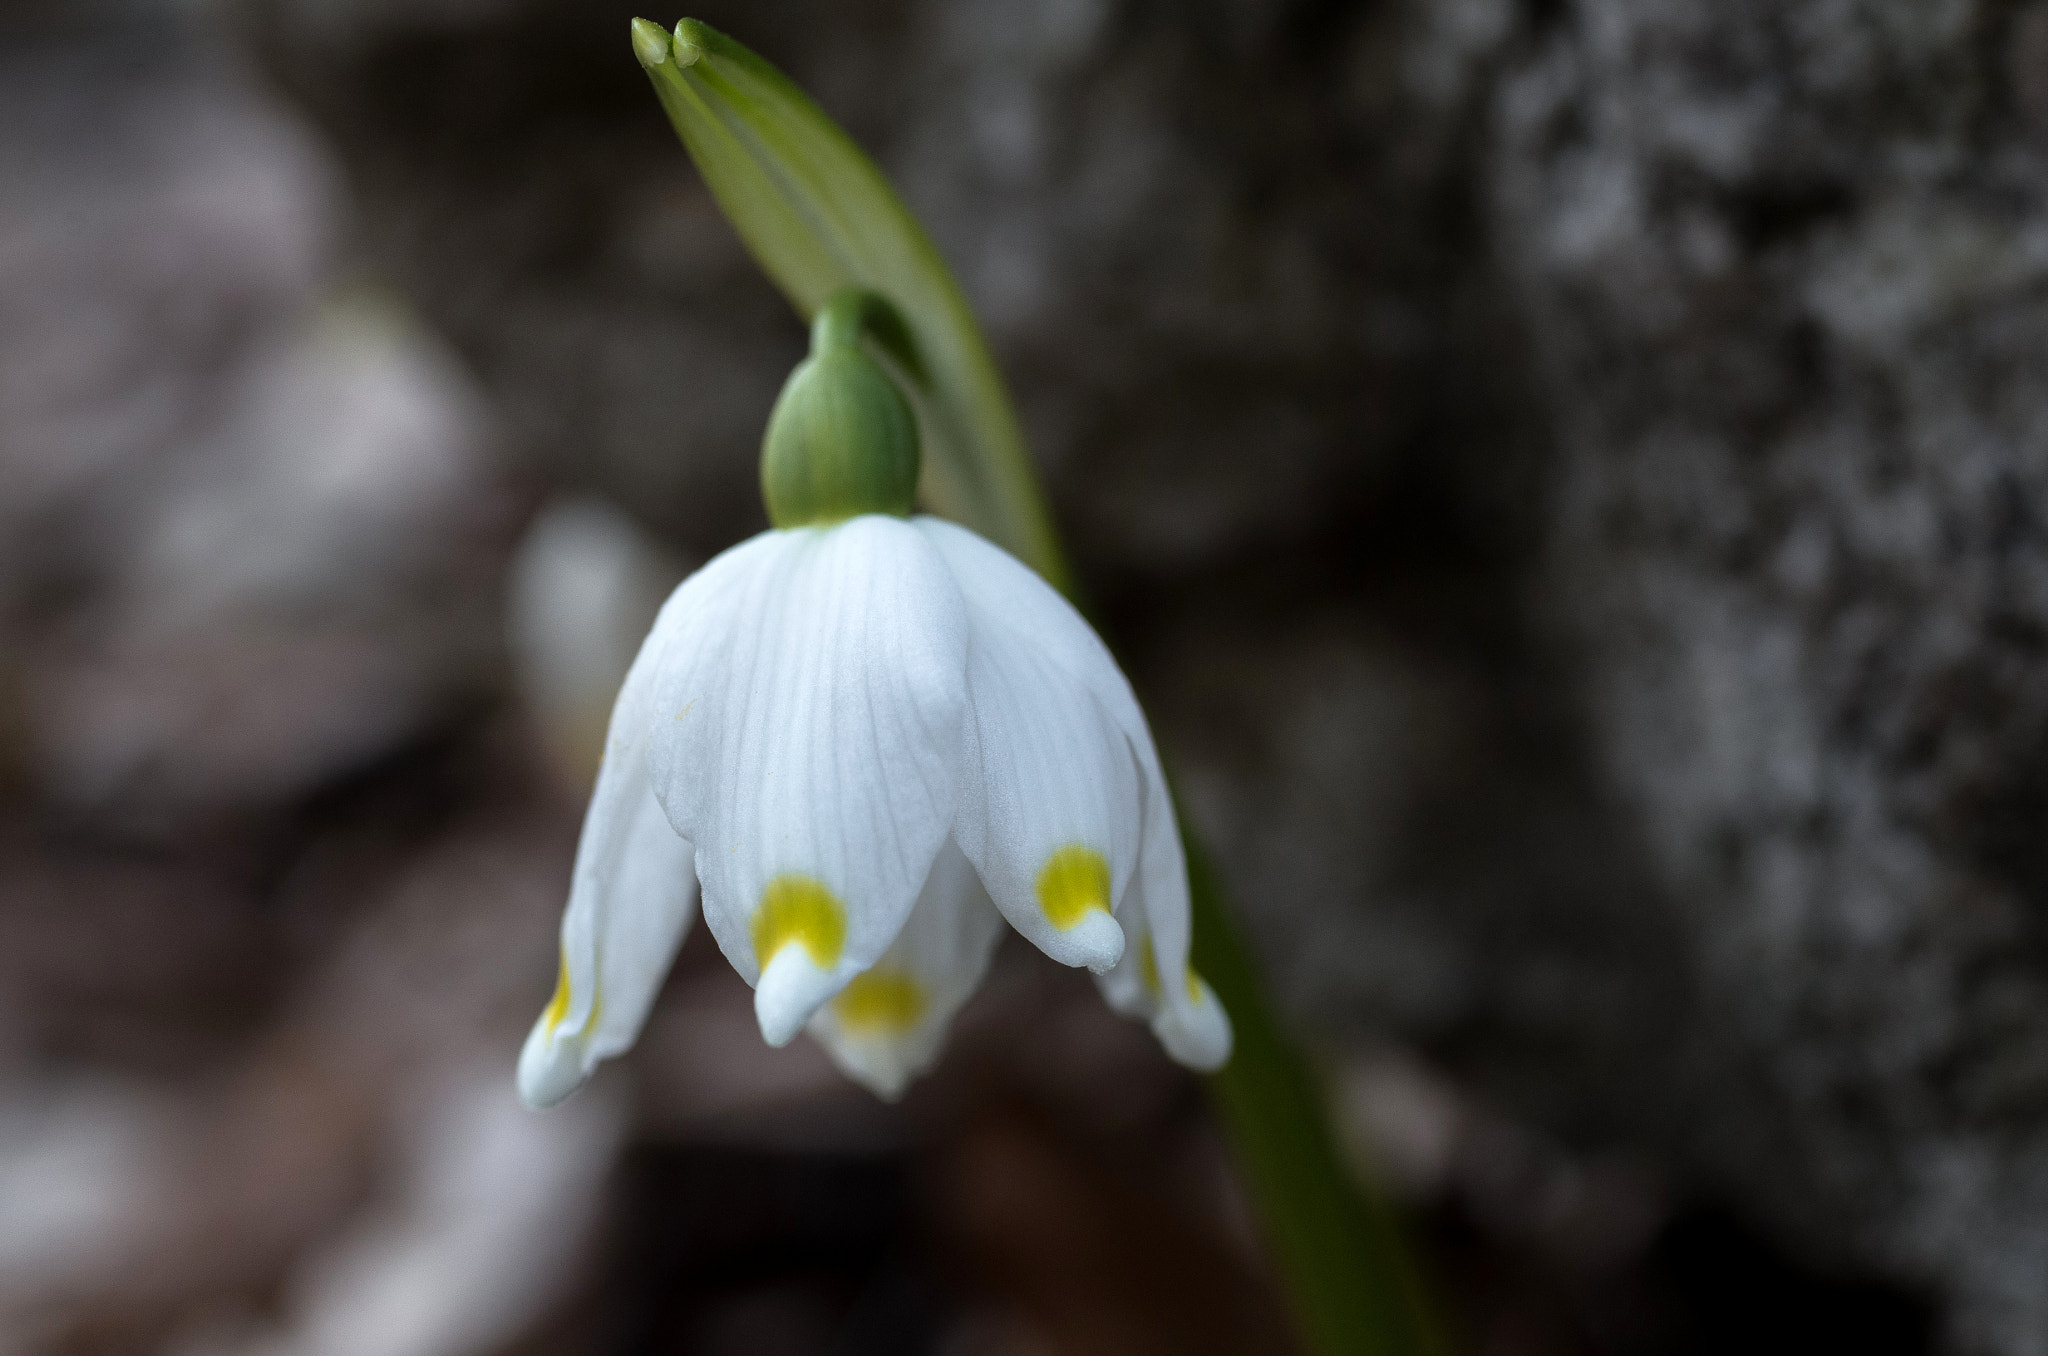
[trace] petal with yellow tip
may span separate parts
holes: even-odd
[[[602,761],[579,841],[562,923],[556,992],[532,1030],[518,1060],[518,1084],[522,1098],[535,1107],[556,1103],[582,1083],[600,1061],[625,1051],[637,1036],[676,952],[696,915],[698,893],[692,845],[672,828],[653,792],[649,768],[658,675],[676,639],[719,624],[758,549],[750,543],[723,554],[683,583],[666,602],[630,668],[615,702]]]
[[[1150,1020],[1171,1055],[1194,1068],[1217,1068],[1228,1056],[1232,1038],[1227,1016],[1205,984],[1162,986],[1157,995],[1147,994],[1138,973],[1137,943],[1149,937],[1162,975],[1185,971],[1190,951],[1190,902],[1185,859],[1170,795],[1147,722],[1131,688],[1102,643],[1071,606],[1025,566],[968,530],[930,518],[917,521],[951,566],[968,601],[978,644],[987,630],[1003,629],[1029,647],[1040,671],[1057,677],[1048,681],[1085,692],[1103,718],[1118,732],[1135,771],[1135,788],[1118,790],[1119,828],[1136,835],[1135,858],[1129,866],[1117,852],[1107,854],[1113,868],[1113,913],[1125,943],[1115,966],[1091,966],[1107,999],[1121,1011]],[[988,853],[970,844],[974,829],[964,795],[960,839],[983,870],[996,901],[1019,930],[1059,957],[1006,898],[987,861]],[[1086,728],[1086,720],[1075,716],[1071,727]],[[982,688],[975,693],[979,718]]]
[[[978,986],[1004,926],[971,865],[950,840],[941,849],[909,920],[886,952],[811,1018],[809,1030],[845,1074],[888,1101],[897,1098],[911,1080],[929,1069],[939,1056],[952,1018]]]
[[[1140,775],[1129,741],[1094,691],[1098,683],[1122,683],[1108,652],[1076,611],[1023,565],[970,532],[934,519],[915,520],[947,560],[960,587],[970,623],[968,748],[955,835],[1005,919],[1054,960],[1103,972],[1116,964],[1125,947],[1115,910],[1137,862],[1140,824]]]
[[[706,921],[732,966],[756,989],[756,1011],[765,1040],[783,1044],[853,978],[873,965],[904,927],[954,819],[967,693],[967,628],[958,588],[926,538],[904,519],[867,514],[827,527],[802,527],[762,533],[731,611],[677,639],[659,673],[651,761],[654,783],[673,822],[695,843]],[[827,898],[835,921],[825,929],[818,902]]]

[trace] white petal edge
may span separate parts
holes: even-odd
[[[817,1010],[808,1028],[842,1072],[887,1102],[896,1100],[910,1083],[937,1063],[953,1017],[979,986],[1002,933],[1003,921],[958,845],[948,841],[942,848],[917,903],[903,929],[887,951],[835,1001]]]
[[[666,602],[621,686],[609,724],[606,749],[582,829],[561,929],[558,991],[532,1029],[519,1057],[517,1081],[522,1099],[536,1108],[556,1104],[584,1082],[598,1063],[630,1047],[695,916],[698,893],[692,846],[672,829],[652,793],[647,761],[654,680],[668,647],[704,613],[718,608],[735,573],[729,558],[745,548],[735,548],[684,582]]]
[[[568,996],[551,1003],[529,1034],[517,1064],[520,1096],[536,1109],[556,1104],[580,1086],[601,1062],[630,1048],[696,915],[698,894],[691,845],[672,830],[646,783],[644,760],[636,760],[637,795],[632,805],[613,807],[595,800],[586,823],[586,840],[595,835],[607,862],[580,873],[561,927],[562,973]],[[630,818],[622,834],[600,820],[613,817]]]
[[[656,791],[676,828],[695,843],[706,921],[730,962],[756,990],[756,1015],[770,1044],[786,1042],[849,981],[872,965],[902,930],[952,824],[966,695],[967,627],[958,587],[924,537],[903,520],[873,514],[833,526],[770,532],[734,589],[732,606],[671,647],[656,679],[651,764]],[[828,899],[841,929],[766,930],[767,956],[757,948],[757,924],[783,914],[766,909],[772,885],[789,899]]]
[[[967,555],[951,561],[969,616],[967,753],[954,834],[1000,911],[1019,932],[1056,961],[1104,973],[1119,961],[1126,944],[1113,913],[1137,866],[1141,828],[1140,777],[1126,737],[1086,684],[1055,660],[1062,651],[1087,653],[1073,633],[1094,639],[1083,618],[1040,581],[1035,584],[1056,606],[1021,612],[1002,610],[1003,587],[984,587],[987,556]],[[1114,671],[1106,650],[1096,643],[1091,655]]]
[[[1024,564],[968,530],[932,517],[914,520],[954,570],[977,623],[985,615],[1032,641],[1042,658],[1085,688],[1124,735],[1141,784],[1141,838],[1136,869],[1114,912],[1128,936],[1118,964],[1097,978],[1106,999],[1122,1013],[1149,1019],[1158,1038],[1178,1063],[1209,1071],[1227,1062],[1233,1037],[1227,1015],[1211,989],[1187,965],[1191,938],[1190,901],[1185,858],[1169,791],[1147,723],[1133,691],[1101,640],[1071,606]],[[1143,978],[1148,958],[1157,984]]]

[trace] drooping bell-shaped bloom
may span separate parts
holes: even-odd
[[[1082,616],[1029,568],[962,526],[907,513],[916,473],[915,421],[885,373],[859,350],[845,306],[820,315],[810,359],[794,374],[770,424],[763,478],[775,527],[723,553],[682,584],[663,609],[622,686],[579,848],[563,927],[559,985],[519,1058],[519,1090],[534,1105],[554,1103],[633,1041],[699,906],[724,955],[751,986],[764,1040],[779,1047],[807,1028],[848,1075],[888,1098],[936,1061],[949,1021],[978,985],[1005,921],[1057,962],[1089,968],[1118,1010],[1146,1018],[1176,1060],[1207,1070],[1228,1058],[1231,1027],[1216,997],[1189,966],[1190,910],[1184,855],[1153,741],[1129,685]]]

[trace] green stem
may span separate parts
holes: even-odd
[[[1311,1071],[1283,1034],[1265,1000],[1264,989],[1235,930],[1215,874],[1194,831],[1182,816],[1193,901],[1194,963],[1231,1014],[1236,1038],[1232,1060],[1207,1083],[1265,1230],[1306,1350],[1318,1356],[1352,1356],[1439,1353],[1443,1348],[1397,1222],[1381,1196],[1346,1172],[1331,1138],[1325,1105]]]

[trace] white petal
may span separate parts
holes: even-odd
[[[770,532],[723,612],[709,613],[670,649],[657,679],[652,754],[653,782],[672,823],[695,843],[707,922],[733,966],[753,985],[764,1037],[777,1044],[790,1038],[817,1009],[886,951],[911,911],[952,822],[966,692],[966,624],[958,588],[923,536],[902,519],[868,515],[833,527]],[[763,966],[788,956],[768,977]]]
[[[521,1054],[518,1073],[521,1096],[538,1108],[559,1102],[584,1081],[599,1062],[623,1052],[634,1042],[696,912],[698,890],[690,844],[671,829],[647,784],[643,758],[633,775],[638,794],[631,806],[614,806],[594,798],[584,840],[596,847],[580,854],[576,880],[562,926],[562,958],[557,994],[531,1032]]]
[[[1151,927],[1152,917],[1173,911],[1148,908],[1143,883],[1133,886],[1135,908],[1128,919],[1133,939],[1124,964],[1097,981],[1110,1005],[1126,1015],[1146,1019],[1166,1050],[1177,1062],[1203,1072],[1215,1071],[1228,1061],[1234,1039],[1230,1018],[1212,989],[1186,961],[1186,926],[1179,928],[1181,940],[1177,949],[1171,937]]]
[[[1167,1051],[1182,1063],[1205,1070],[1227,1061],[1232,1036],[1227,1015],[1209,987],[1189,968],[1190,906],[1185,859],[1168,789],[1148,727],[1133,691],[1101,641],[1064,599],[1024,565],[970,531],[935,519],[915,520],[952,567],[968,602],[978,644],[985,632],[1002,629],[1026,642],[1042,663],[1086,690],[1123,736],[1138,776],[1140,839],[1135,873],[1113,911],[1129,938],[1119,963],[1098,979],[1106,998],[1121,1011],[1149,1018]],[[999,905],[1005,904],[1003,891],[992,878],[989,886]],[[1016,913],[1005,905],[1005,913],[1023,931]],[[966,831],[961,842],[975,856]],[[974,694],[979,715],[981,693]]]
[[[1005,917],[1030,941],[1057,961],[1103,971],[1116,964],[1124,948],[1123,934],[1111,914],[1137,866],[1140,821],[1137,769],[1124,736],[1089,693],[1047,662],[1023,638],[976,612],[968,669],[972,711],[968,742],[969,770],[962,787],[955,833]]]
[[[1015,928],[1054,959],[1102,972],[1116,964],[1124,949],[1124,935],[1112,915],[1137,866],[1141,825],[1140,774],[1128,739],[1096,690],[1123,685],[1113,661],[1081,616],[1036,575],[973,534],[932,518],[917,522],[945,555],[966,600],[969,615],[970,759],[954,833],[999,907]]]
[[[664,607],[629,671],[614,706],[604,757],[580,838],[561,934],[561,958],[556,995],[532,1030],[519,1058],[518,1085],[527,1103],[543,1107],[561,1100],[585,1080],[598,1062],[630,1047],[695,914],[697,886],[691,845],[672,830],[652,792],[647,761],[654,681],[662,656],[687,619],[718,603],[732,570],[715,562],[682,585]]]
[[[811,1019],[809,1029],[844,1073],[887,1101],[897,1099],[911,1080],[928,1070],[937,1060],[952,1018],[978,986],[1002,932],[1002,920],[963,853],[949,840],[941,850],[924,889],[902,932],[881,958]]]
[[[1152,1029],[1170,1056],[1184,1066],[1202,1072],[1216,1072],[1227,1063],[1233,1050],[1234,1032],[1228,1014],[1209,984],[1191,969],[1186,970],[1186,999],[1169,1005],[1153,1018]]]
[[[1157,767],[1156,753],[1138,701],[1108,649],[1071,604],[1027,566],[975,533],[945,520],[922,516],[912,520],[951,567],[978,620],[985,614],[1028,641],[1047,662],[1089,691],[1130,739],[1142,765]]]
[[[815,1012],[842,990],[849,981],[841,977],[836,966],[821,966],[805,945],[784,945],[770,957],[756,984],[756,1014],[764,1041],[771,1047],[780,1048],[792,1041]]]
[[[1176,1062],[1205,1072],[1220,1068],[1229,1058],[1234,1034],[1227,1014],[1215,993],[1189,964],[1191,936],[1190,900],[1184,853],[1166,786],[1154,756],[1146,776],[1143,852],[1122,916],[1132,942],[1121,964],[1097,982],[1107,1001],[1121,1013],[1148,1019],[1159,1040]]]

